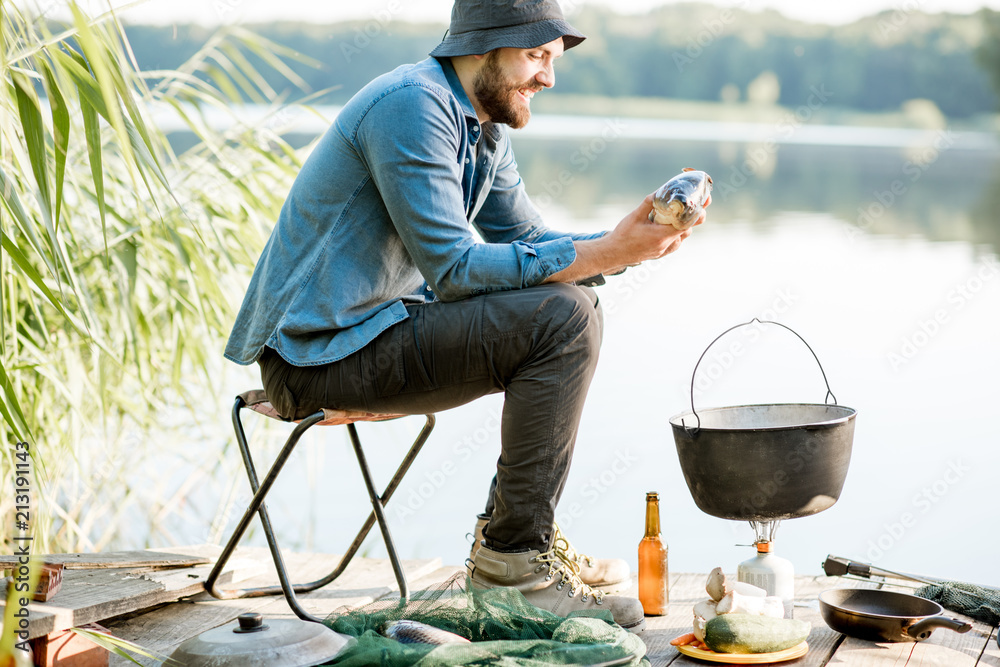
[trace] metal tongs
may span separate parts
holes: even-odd
[[[823,570],[827,576],[840,576],[853,579],[870,580],[874,578],[893,578],[926,584],[940,584],[946,580],[897,572],[876,567],[868,563],[859,562],[837,556],[829,555],[823,563]]]

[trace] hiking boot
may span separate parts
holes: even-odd
[[[536,550],[512,553],[497,552],[481,544],[470,563],[472,584],[478,588],[510,587],[519,590],[527,601],[537,607],[566,618],[571,612],[609,610],[616,623],[629,632],[639,634],[646,629],[643,609],[638,599],[619,596],[606,596],[602,590],[595,590],[581,581],[575,563],[568,562],[554,549],[541,553]]]
[[[629,566],[625,560],[619,558],[609,559],[600,559],[584,554],[579,554],[554,522],[553,527],[552,544],[559,549],[560,554],[566,560],[575,563],[578,567],[578,574],[583,583],[593,588],[602,590],[608,593],[622,592],[632,587],[632,580]],[[489,519],[482,515],[478,515],[470,554],[470,558],[474,558],[475,554],[480,547],[483,539],[483,530]]]

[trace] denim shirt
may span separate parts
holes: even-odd
[[[356,94],[345,106],[309,156],[293,184],[270,237],[257,264],[225,350],[225,357],[244,366],[256,362],[266,344],[295,366],[320,365],[340,360],[365,346],[387,328],[407,318],[406,305],[434,300],[452,301],[496,291],[532,287],[572,263],[576,255],[572,240],[594,238],[602,234],[567,234],[547,229],[523,188],[505,125],[480,123],[449,60],[429,58],[378,77]],[[483,242],[473,237],[473,225]]]

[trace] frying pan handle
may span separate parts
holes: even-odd
[[[920,621],[906,628],[907,633],[917,641],[922,641],[928,638],[934,629],[940,627],[946,628],[959,633],[964,633],[969,631],[973,627],[970,623],[944,616],[933,616]]]
[[[713,340],[703,352],[696,363],[692,376],[690,395],[691,409],[697,420],[697,424],[693,429],[684,424],[685,429],[693,438],[700,430],[700,417],[697,413],[694,406],[694,394],[695,380],[698,368],[704,357],[715,343],[729,332],[741,327],[750,325],[756,322],[760,324],[774,324],[785,328],[801,340],[807,347],[819,366],[826,386],[827,391],[823,403],[829,403],[829,399],[833,399],[833,405],[837,404],[836,398],[832,392],[825,372],[816,354],[805,340],[796,332],[786,325],[773,321],[762,321],[755,317],[751,321],[733,326],[723,332]]]

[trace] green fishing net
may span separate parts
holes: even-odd
[[[642,640],[614,624],[610,611],[600,610],[588,615],[574,615],[564,618],[534,607],[517,590],[508,588],[478,589],[470,585],[465,574],[457,574],[436,588],[412,593],[408,602],[402,603],[397,599],[381,600],[341,613],[335,612],[325,622],[332,630],[358,639],[328,664],[344,667],[397,666],[416,665],[420,667],[466,665],[500,665],[506,667],[531,667],[549,665],[649,665]],[[440,645],[404,644],[380,635],[377,630],[385,623],[403,619],[418,621],[465,637],[473,642]]]
[[[916,595],[936,602],[945,608],[955,612],[960,613],[992,626],[1000,625],[1000,590],[963,582],[946,582],[938,584],[931,584],[923,586],[916,591]]]

